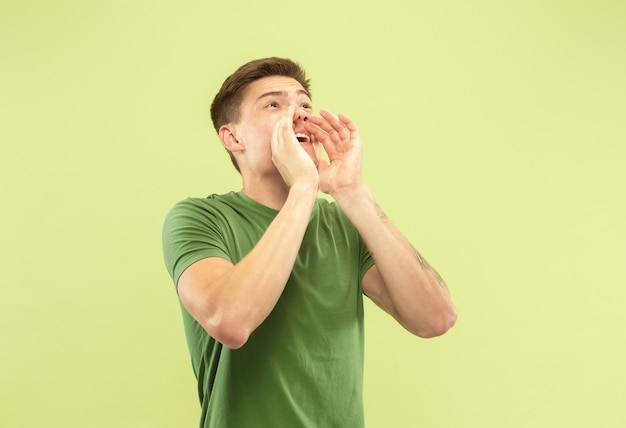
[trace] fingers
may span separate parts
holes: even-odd
[[[276,124],[273,131],[272,138],[272,149],[276,149],[280,146],[291,143],[295,143],[296,139],[293,129],[292,120],[294,113],[294,109],[291,105],[285,113],[285,114]]]
[[[332,115],[329,111],[323,109],[319,111],[321,117],[315,116],[311,116],[308,118],[308,122],[315,124],[329,136],[331,140],[335,141],[338,140],[340,141],[350,137],[346,133],[346,129],[337,118]],[[323,141],[329,139],[322,134],[320,139]]]
[[[323,143],[330,139],[336,143],[353,139],[358,138],[358,129],[349,117],[342,113],[340,113],[336,116],[326,109],[320,109],[320,116],[309,115],[307,118],[307,130],[314,133],[317,139]]]
[[[327,122],[332,128],[339,136],[341,140],[345,140],[349,138],[351,134],[349,129],[346,123],[351,123],[350,119],[340,112],[338,116],[335,116],[329,111],[325,109],[320,110],[320,114]]]
[[[358,133],[358,129],[352,120],[346,115],[342,113],[338,113],[338,119],[342,122],[351,133]]]

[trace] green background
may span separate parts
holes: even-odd
[[[619,1],[313,1],[46,1],[0,0],[0,180],[1,184],[0,427],[197,427],[199,408],[175,293],[161,260],[160,229],[165,212],[179,199],[239,188],[239,180],[209,123],[209,105],[222,80],[245,60],[272,55],[292,57],[304,65],[312,78],[314,105],[349,114],[360,127],[364,145],[363,174],[381,206],[449,282],[460,315],[457,324],[446,336],[430,340],[415,339],[369,303],[367,309],[365,412],[369,427],[626,427],[626,276],[623,269],[626,250],[626,3]]]

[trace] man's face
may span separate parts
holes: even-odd
[[[294,135],[315,164],[319,163],[321,148],[320,143],[315,141],[313,136],[307,133],[304,128],[304,120],[307,115],[312,113],[312,105],[310,97],[299,82],[294,79],[283,76],[272,76],[256,80],[248,86],[240,106],[240,119],[235,125],[237,139],[244,147],[248,165],[252,168],[268,168],[275,170],[274,166],[271,160],[271,140],[273,131],[276,124],[286,113],[289,106],[294,106],[293,125]]]

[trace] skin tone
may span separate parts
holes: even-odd
[[[410,332],[421,337],[433,337],[445,333],[456,321],[456,311],[445,282],[406,239],[381,210],[361,176],[361,141],[357,127],[348,116],[321,109],[319,115],[313,114],[310,97],[296,80],[282,76],[273,76],[254,81],[247,89],[241,104],[239,121],[220,127],[219,134],[221,142],[235,157],[242,175],[243,193],[258,202],[280,211],[252,252],[235,265],[221,258],[207,258],[194,263],[179,277],[178,290],[182,303],[212,336],[228,347],[238,348],[244,345],[250,335],[268,316],[281,295],[293,266],[319,190],[331,195],[340,206],[359,232],[373,256],[375,264],[365,275],[362,282],[364,293]],[[328,161],[320,157],[322,147],[328,157]]]

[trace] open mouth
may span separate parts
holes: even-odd
[[[311,141],[310,137],[306,134],[301,133],[297,133],[296,135],[295,133],[297,140],[301,143],[307,143],[311,142]]]

